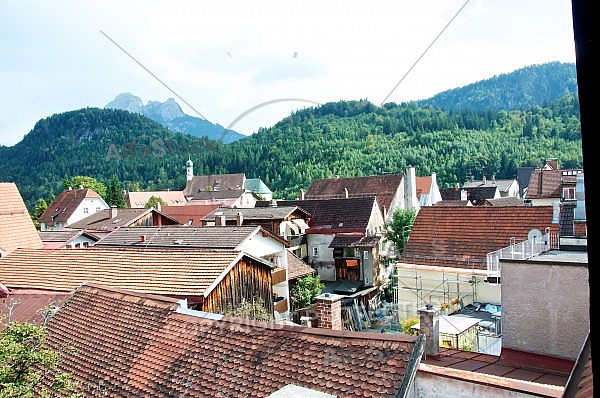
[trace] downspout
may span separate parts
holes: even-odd
[[[395,398],[406,398],[410,397],[411,388],[414,387],[414,383],[420,362],[425,350],[425,334],[417,335],[417,339],[415,343],[415,347],[409,360],[406,367],[406,371],[400,387],[398,391],[395,395]]]

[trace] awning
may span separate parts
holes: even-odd
[[[302,232],[303,234],[305,230],[309,228],[309,225],[302,219],[292,219],[291,222],[292,223],[298,226]]]

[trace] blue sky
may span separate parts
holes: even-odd
[[[376,104],[428,98],[440,92],[469,84],[530,65],[554,61],[575,62],[571,6],[571,0],[471,0],[467,1],[437,0],[303,2],[273,1],[118,1],[89,2],[60,0],[49,2],[27,1],[0,2],[0,85],[2,89],[0,121],[0,145],[15,145],[41,119],[55,114],[86,107],[103,107],[120,93],[129,92],[141,98],[144,103],[174,98],[188,115],[198,116],[245,134],[256,132],[261,127],[269,127],[295,110],[329,101],[366,99]]]

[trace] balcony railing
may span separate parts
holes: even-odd
[[[490,275],[499,275],[500,271],[499,259],[516,259],[521,260],[528,259],[547,251],[560,248],[559,247],[558,233],[546,231],[544,234],[522,242],[513,244],[509,246],[487,254],[487,269]]]

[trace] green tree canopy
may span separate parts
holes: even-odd
[[[108,184],[106,196],[106,201],[109,206],[115,206],[118,208],[125,208],[126,206],[122,188],[121,183],[116,175],[114,175]]]
[[[160,203],[161,206],[166,206],[167,204],[162,198],[152,195],[149,199],[145,206],[146,208],[150,208],[154,207],[157,203]]]
[[[76,189],[80,186],[91,189],[98,194],[103,198],[106,198],[107,190],[106,185],[100,182],[95,178],[87,176],[78,175],[70,179],[66,177],[63,180],[63,190],[67,190],[70,186],[72,189]]]
[[[307,276],[300,278],[290,291],[290,300],[294,311],[309,306],[315,297],[321,294],[322,290],[326,285],[320,280],[320,276],[307,275]]]
[[[417,212],[413,209],[406,210],[404,209],[397,209],[394,213],[390,222],[386,224],[385,239],[394,243],[399,256],[403,252],[405,244],[410,234],[410,230],[415,219]]]
[[[77,386],[71,374],[60,371],[61,354],[46,347],[47,333],[45,328],[34,324],[28,323],[9,322],[0,334],[0,398],[17,398],[36,397],[47,398],[59,396],[64,397],[78,397],[83,396],[76,392]]]

